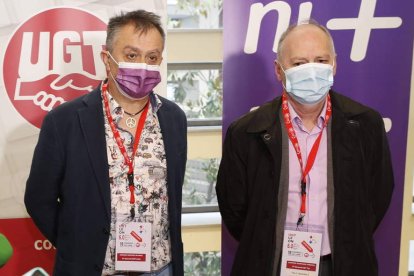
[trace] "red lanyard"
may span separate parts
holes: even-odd
[[[319,147],[321,139],[323,132],[323,130],[327,125],[332,113],[330,97],[328,94],[327,99],[327,104],[325,116],[325,121],[322,129],[316,140],[313,145],[308,157],[308,160],[304,169],[303,163],[302,156],[298,140],[294,129],[292,125],[291,118],[289,111],[288,101],[286,93],[283,93],[282,98],[282,109],[285,126],[290,140],[295,150],[298,160],[300,164],[302,173],[301,182],[301,202],[300,213],[297,225],[302,224],[304,217],[306,213],[306,201],[307,197],[306,190],[306,178],[314,163]]]
[[[107,83],[102,85],[102,94],[104,102],[105,112],[116,142],[121,152],[124,157],[125,162],[129,168],[127,176],[128,180],[128,184],[130,192],[131,216],[134,217],[135,215],[135,211],[134,207],[135,201],[135,197],[134,174],[134,158],[136,154],[141,135],[147,115],[149,107],[149,101],[147,102],[142,114],[140,118],[137,126],[134,140],[132,156],[129,157],[125,148],[123,142],[114,122],[110,111],[108,99],[106,94],[107,88]]]

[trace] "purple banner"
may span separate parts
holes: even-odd
[[[381,276],[398,275],[405,162],[411,71],[413,59],[414,7],[412,0],[354,0],[342,1],[316,0],[307,2],[294,0],[282,1],[224,0],[224,99],[223,134],[231,122],[254,107],[262,104],[281,94],[282,88],[275,77],[274,64],[278,39],[289,24],[311,17],[329,29],[334,39],[337,55],[337,71],[333,89],[379,111],[384,118],[391,150],[396,184],[391,205],[386,216],[375,235],[377,256]],[[222,247],[222,275],[229,275],[237,244],[223,228]]]

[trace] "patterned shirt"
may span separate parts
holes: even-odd
[[[134,162],[135,210],[135,218],[131,220],[130,211],[130,195],[127,178],[128,167],[125,163],[124,158],[115,140],[106,116],[105,117],[105,130],[109,169],[109,175],[111,194],[111,215],[110,236],[107,248],[103,271],[103,275],[120,274],[115,269],[115,244],[116,230],[115,226],[117,221],[122,222],[130,221],[141,222],[148,222],[152,224],[152,237],[151,270],[157,270],[170,263],[171,257],[168,212],[168,200],[166,174],[167,174],[166,158],[161,130],[156,112],[161,108],[162,103],[155,94],[150,94],[150,105],[135,157]],[[119,123],[125,112],[110,94],[106,91],[112,116],[129,156],[132,156],[134,138],[130,132],[119,127]]]

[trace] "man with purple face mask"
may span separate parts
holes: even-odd
[[[239,243],[232,270],[232,275],[259,275],[264,276],[289,275],[347,276],[352,275],[377,276],[378,269],[374,248],[373,235],[385,214],[390,203],[394,182],[390,155],[383,121],[379,113],[331,90],[336,72],[336,55],[333,40],[327,29],[315,22],[311,21],[292,26],[280,37],[277,59],[275,63],[275,73],[283,88],[282,95],[235,121],[227,130],[216,188],[219,206],[223,221],[230,233]]]
[[[183,275],[183,248],[181,234],[181,194],[187,154],[187,127],[185,114],[177,105],[154,93],[153,88],[161,82],[160,68],[165,41],[165,35],[158,16],[150,12],[139,10],[119,15],[110,19],[107,30],[106,49],[101,52],[101,57],[106,69],[107,77],[94,91],[71,102],[66,103],[51,111],[44,119],[26,187],[25,202],[28,212],[38,227],[57,249],[54,271],[54,275]]]

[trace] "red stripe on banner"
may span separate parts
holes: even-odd
[[[13,250],[13,254],[6,264],[0,268],[0,275],[22,275],[35,268],[41,268],[51,275],[52,274],[56,250],[50,242],[39,231],[30,218],[19,218],[17,219],[0,219],[0,232],[7,238],[11,245]]]

